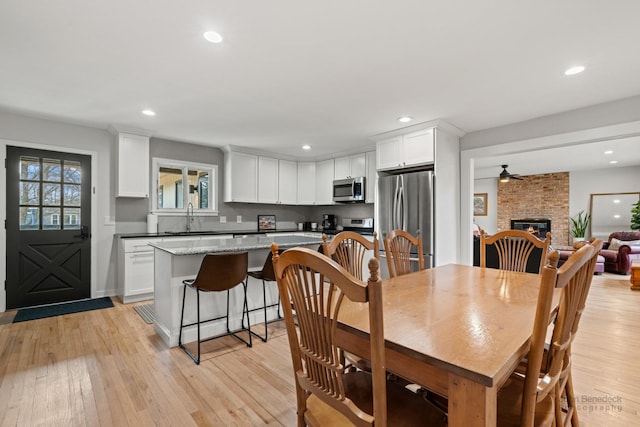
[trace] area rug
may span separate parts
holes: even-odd
[[[155,315],[154,304],[152,303],[150,304],[138,305],[133,307],[134,309],[147,324],[151,324],[155,323]]]
[[[14,323],[62,315],[100,309],[114,307],[113,303],[109,297],[103,297],[101,298],[91,299],[71,302],[46,306],[22,309],[19,310],[13,320]]]

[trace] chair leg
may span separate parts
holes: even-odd
[[[232,335],[237,339],[244,343],[249,347],[252,347],[252,332],[250,328],[249,313],[248,309],[247,294],[247,286],[246,281],[241,283],[244,291],[243,308],[242,321],[241,330],[245,330],[248,331],[248,341],[243,338],[230,330],[229,322],[230,292],[228,289],[227,293],[227,306],[226,321],[227,335]],[[246,312],[248,327],[244,328],[244,318]]]
[[[267,281],[262,278],[263,292],[263,305],[262,309],[264,317],[264,322],[265,332],[263,337],[256,332],[250,332],[255,336],[260,339],[264,342],[267,342],[268,338],[268,324],[272,322],[276,321],[276,319],[269,321],[267,309],[276,305],[277,305],[277,310],[278,320],[282,320],[284,318],[281,314],[280,299],[278,294],[278,300],[277,304],[273,304],[269,305],[267,304],[266,295],[266,287]],[[259,310],[262,308],[258,307],[249,311]],[[249,315],[247,312],[247,321],[249,324]],[[243,328],[244,326],[244,314],[243,316]]]
[[[579,420],[576,405],[575,396],[573,388],[572,375],[569,371],[567,382],[565,387],[569,411],[571,411],[571,426],[579,426]]]
[[[196,288],[197,304],[197,345],[198,349],[197,358],[182,342],[182,336],[184,312],[187,285],[185,284],[184,288],[183,299],[183,303],[181,313],[181,317],[179,337],[179,347],[183,349],[198,366],[200,363],[200,346],[201,342],[200,335],[200,311],[199,296],[199,292]]]
[[[196,289],[197,303],[197,347],[198,351],[196,364],[200,364],[201,350],[201,335],[200,314],[200,293],[199,289]]]
[[[182,303],[181,316],[179,334],[179,347],[183,349],[182,338],[183,325],[184,313],[185,301],[187,285],[185,284],[184,286],[183,299]]]
[[[268,335],[267,316],[267,311],[266,290],[266,284],[264,279],[262,280],[263,290],[263,306],[264,318],[265,336],[263,340],[265,343],[268,339]]]

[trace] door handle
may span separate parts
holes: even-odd
[[[84,240],[90,239],[89,228],[88,226],[81,226],[81,234],[77,235],[75,235],[72,237],[81,238]]]

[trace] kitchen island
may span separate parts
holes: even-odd
[[[257,235],[243,237],[210,239],[206,238],[197,241],[175,239],[148,244],[154,248],[154,289],[155,329],[158,334],[169,347],[177,347],[180,325],[180,318],[184,286],[182,281],[196,276],[205,254],[247,251],[249,256],[249,270],[261,270],[273,242],[283,249],[301,246],[317,249],[322,242],[320,237],[300,235],[269,236]],[[226,293],[201,293],[201,320],[224,315],[226,308]],[[229,321],[232,330],[241,328],[243,292],[239,286],[231,290]],[[253,280],[248,284],[247,295],[249,308],[261,307],[263,303],[261,282]],[[202,338],[216,336],[226,332],[225,319],[200,325]],[[196,319],[196,296],[194,291],[187,291],[185,303],[184,324],[193,323]],[[191,342],[196,340],[196,326],[183,329],[183,342]],[[263,322],[263,311],[259,310],[251,313],[251,325]],[[268,288],[267,303],[275,303],[277,296],[276,287],[273,285]],[[274,306],[268,313],[268,321],[277,317],[277,311]]]

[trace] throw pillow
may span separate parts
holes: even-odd
[[[633,246],[640,246],[640,240],[628,241],[622,241],[618,239],[614,238],[612,238],[610,244],[608,248],[609,250],[618,251],[620,247],[620,246],[624,245]]]
[[[618,251],[622,243],[622,241],[618,239],[614,238],[612,238],[609,245],[608,249],[614,251]]]

